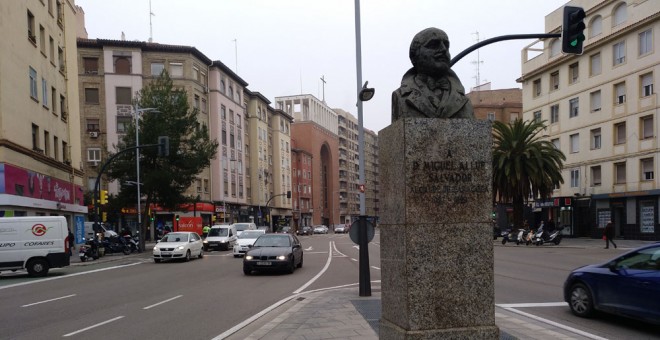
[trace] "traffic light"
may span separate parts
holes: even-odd
[[[175,220],[178,222],[180,218],[180,217],[177,213],[175,216]]]
[[[585,38],[583,31],[586,27],[583,21],[586,15],[584,11],[581,7],[565,6],[563,14],[562,39],[562,52],[569,54],[582,54],[583,50],[583,42]]]
[[[151,213],[150,216],[150,221],[153,222],[155,218],[155,214],[153,213]]]
[[[169,142],[169,137],[167,136],[159,136],[158,139],[158,156],[163,157],[169,156],[169,149],[170,151]]]
[[[287,198],[291,198],[291,191],[287,191],[287,196],[286,194]]]
[[[108,194],[107,190],[101,190],[100,193],[100,204],[104,205],[105,204],[107,203]]]

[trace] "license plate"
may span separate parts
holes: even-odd
[[[259,261],[258,260],[257,265],[264,266],[268,266],[272,265],[272,262],[268,261]]]
[[[171,252],[161,252],[161,255],[171,255]]]

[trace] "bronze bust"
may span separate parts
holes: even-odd
[[[428,28],[415,35],[410,46],[409,54],[413,67],[405,73],[402,79],[400,88],[394,91],[392,95],[392,122],[402,118],[465,118],[474,119],[474,113],[470,100],[466,97],[464,88],[457,76],[450,68],[449,39],[445,32],[437,28]]]

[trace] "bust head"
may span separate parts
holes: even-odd
[[[419,73],[426,74],[433,77],[437,77],[447,74],[450,68],[449,40],[447,35],[443,30],[436,28],[428,28],[415,35],[411,43],[409,51],[409,56],[413,65]]]

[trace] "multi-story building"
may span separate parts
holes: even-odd
[[[475,119],[483,120],[487,119],[493,121],[498,121],[506,123],[514,122],[514,120],[522,118],[522,90],[518,88],[512,88],[508,89],[484,90],[474,90],[466,95],[470,100],[474,110]]]
[[[71,229],[77,236],[77,242],[81,241],[87,209],[83,201],[80,129],[76,53],[77,8],[72,0],[48,1],[27,0],[4,2],[0,8],[0,28],[4,35],[0,42],[0,138],[0,216],[13,216],[61,215],[66,217]]]
[[[340,223],[349,223],[360,215],[360,193],[358,187],[360,183],[359,172],[358,119],[348,112],[335,108],[332,110],[338,114],[339,160],[339,205]]]
[[[311,211],[313,224],[323,224],[327,226],[342,223],[339,216],[339,191],[338,120],[337,114],[322,101],[309,94],[275,97],[276,107],[294,118],[294,122],[291,126],[291,138],[296,140],[296,147],[312,155],[312,207]]]
[[[267,217],[268,211],[266,206],[273,194],[273,180],[271,150],[272,147],[269,136],[269,129],[268,114],[270,101],[258,92],[252,92],[244,88],[244,96],[246,104],[246,114],[248,125],[248,137],[246,141],[247,173],[249,177],[249,186],[247,190],[247,194],[251,208],[251,215],[258,226],[269,225],[270,221]]]
[[[582,6],[586,12],[584,52],[581,56],[561,54],[561,39],[544,40],[542,54],[532,56],[534,45],[524,49],[522,55],[522,74],[524,119],[547,120],[548,124],[543,137],[553,142],[567,157],[563,169],[564,184],[555,190],[552,199],[534,204],[540,219],[554,218],[558,225],[567,226],[567,233],[577,236],[600,237],[604,225],[610,220],[614,223],[617,236],[636,239],[660,240],[660,230],[658,226],[660,201],[660,183],[655,175],[660,159],[660,148],[658,144],[658,102],[654,87],[660,73],[660,58],[655,48],[660,45],[660,1],[588,1],[572,0],[568,5]],[[562,24],[562,8],[546,16],[546,33],[560,33]]]
[[[309,152],[297,147],[298,142],[295,139],[291,139],[292,178],[292,216],[293,222],[292,226],[297,230],[305,226],[312,226],[313,221],[312,216],[313,209],[312,202],[312,159],[313,155]]]
[[[274,226],[278,226],[278,229],[284,226],[291,226],[292,222],[292,171],[291,164],[292,160],[291,147],[291,124],[293,120],[292,116],[279,109],[268,108],[268,134],[271,154],[269,156],[272,160],[271,168],[273,183],[273,191],[268,205],[270,209],[270,217]]]
[[[380,190],[379,157],[378,159],[379,150],[378,135],[374,132],[368,129],[364,129],[365,145],[365,205],[365,214],[368,216],[373,218],[374,222],[378,223],[380,204]]]

